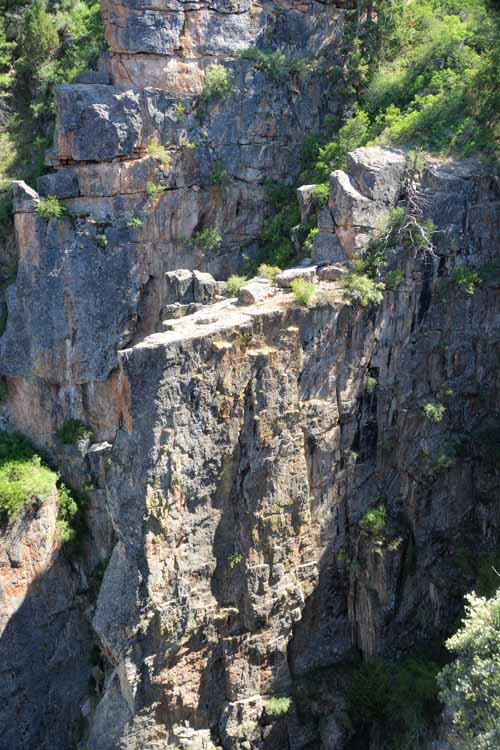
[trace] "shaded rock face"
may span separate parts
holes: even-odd
[[[89,711],[88,690],[91,673],[90,656],[92,633],[85,611],[88,587],[84,572],[72,566],[60,553],[56,530],[57,503],[55,486],[53,496],[43,501],[34,498],[13,525],[0,536],[0,634],[1,688],[0,717],[2,728],[0,743],[1,750],[21,750],[34,747],[46,750],[56,747],[69,747],[81,737],[82,709]]]

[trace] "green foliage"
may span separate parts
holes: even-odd
[[[215,64],[207,69],[205,75],[203,88],[201,94],[202,99],[207,101],[225,98],[231,92],[232,84],[230,73],[223,65]]]
[[[269,181],[266,185],[267,197],[270,205],[274,212],[273,216],[266,221],[259,240],[262,253],[262,259],[271,264],[282,268],[289,264],[295,255],[295,251],[291,238],[292,228],[300,224],[300,212],[294,188],[286,183]]]
[[[61,544],[66,544],[75,541],[77,534],[77,529],[75,525],[75,518],[79,510],[77,502],[71,493],[65,485],[61,483],[58,488],[58,516],[56,524],[59,540]]]
[[[368,376],[367,378],[366,385],[366,390],[368,394],[372,394],[376,391],[378,384],[378,379],[372,376]]]
[[[233,275],[228,278],[226,287],[228,295],[234,296],[238,294],[239,290],[248,280],[246,276]]]
[[[338,137],[334,140],[319,148],[319,152],[318,159],[315,166],[318,174],[322,179],[327,180],[330,174],[333,170],[346,168],[346,162],[347,154],[360,146],[365,145],[369,137],[369,120],[368,116],[364,111],[360,110],[341,127],[338,133]]]
[[[443,419],[446,412],[446,407],[439,403],[429,402],[422,406],[422,411],[425,417],[430,421],[434,423],[441,423]]]
[[[318,201],[321,208],[325,208],[328,204],[330,188],[329,183],[322,183],[315,186],[313,191],[313,195]]]
[[[199,231],[193,235],[193,242],[199,247],[208,252],[215,252],[222,246],[222,238],[219,232],[214,227],[208,227]]]
[[[265,706],[266,713],[270,716],[278,718],[287,714],[290,708],[291,704],[291,699],[287,696],[273,696],[266,701]]]
[[[185,108],[183,103],[181,102],[177,102],[175,106],[175,110],[177,122],[181,122],[184,120],[185,116]]]
[[[96,240],[99,246],[100,246],[104,249],[107,247],[108,243],[108,239],[105,233],[100,233],[96,235]]]
[[[263,263],[258,268],[258,274],[259,276],[267,279],[272,282],[277,275],[281,272],[281,268],[278,266],[274,266]]]
[[[309,306],[311,303],[317,286],[314,283],[302,278],[298,278],[291,281],[291,288],[295,301],[302,306]]]
[[[381,540],[385,538],[385,534],[388,520],[387,517],[387,508],[382,504],[368,510],[359,522],[359,526],[362,532],[363,533],[377,540]]]
[[[8,396],[8,386],[6,378],[4,376],[0,376],[0,403],[4,402],[7,398]]]
[[[450,739],[457,750],[498,750],[500,738],[500,590],[490,599],[479,597],[473,592],[466,597],[467,605],[460,630],[446,642],[447,648],[455,656],[455,660],[441,671],[439,679],[441,699],[452,709],[454,730]]]
[[[209,181],[210,185],[219,187],[223,190],[227,190],[230,182],[230,178],[221,161],[217,160],[214,164],[211,170],[209,177]]]
[[[30,444],[22,436],[11,433],[0,432],[0,521],[4,523],[13,520],[23,506],[30,498],[35,496],[43,498],[55,491],[58,475],[50,469],[43,465],[41,459]]]
[[[59,219],[64,214],[64,208],[57,197],[50,195],[46,198],[41,198],[37,201],[35,209],[36,214],[42,218],[46,219],[53,218]]]
[[[32,183],[44,169],[44,151],[51,143],[54,119],[53,85],[73,81],[82,71],[90,69],[96,62],[98,54],[105,46],[99,0],[66,0],[62,3],[45,2],[45,0],[33,0],[33,2],[17,2],[10,8],[16,12],[6,13],[0,25],[0,95],[6,99],[8,108],[4,142],[9,146],[6,159],[0,143],[0,190],[6,176],[21,178]]]
[[[395,270],[388,271],[385,276],[384,281],[386,289],[393,291],[398,288],[402,281],[404,277],[403,272],[399,269],[393,269]]]
[[[147,146],[146,149],[147,154],[160,161],[164,169],[168,169],[171,163],[171,156],[168,152],[166,148],[157,139],[153,139]]]
[[[351,303],[358,303],[362,306],[365,307],[372,303],[379,304],[383,298],[383,292],[385,285],[381,282],[375,281],[365,274],[354,271],[347,275],[343,281],[344,287],[344,296],[347,301]]]
[[[58,432],[58,436],[62,443],[68,445],[76,444],[81,441],[87,440],[92,434],[90,430],[78,419],[67,419]]]
[[[239,54],[240,58],[250,60],[254,63],[256,68],[264,72],[271,80],[276,81],[294,74],[302,74],[312,70],[312,65],[306,58],[290,58],[283,52],[279,50],[265,49],[260,49],[253,47],[242,50]]]
[[[155,183],[151,181],[148,181],[146,187],[146,192],[148,196],[152,196],[161,193],[165,191],[165,187],[159,184]]]
[[[229,554],[228,560],[229,568],[232,569],[241,562],[244,560],[243,555],[239,552],[235,552],[230,555]]]
[[[477,272],[464,268],[459,268],[454,270],[452,277],[453,282],[463,288],[467,295],[472,296],[475,292],[477,288],[481,283],[481,278]]]
[[[374,658],[359,664],[354,670],[347,693],[348,714],[355,731],[374,725],[379,726],[383,731],[384,735],[394,740],[388,747],[414,750],[426,748],[426,731],[439,711],[437,677],[438,667],[434,662],[423,658],[409,658],[401,662],[392,662],[379,658]]]
[[[130,212],[127,212],[125,216],[125,223],[128,229],[137,229],[141,228],[143,223],[141,219]]]
[[[313,245],[315,236],[319,233],[319,228],[315,227],[310,229],[305,240],[303,244],[303,249],[304,253],[307,257],[311,256],[313,249]]]

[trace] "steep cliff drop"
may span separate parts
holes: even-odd
[[[459,617],[464,587],[472,582],[477,568],[462,561],[488,558],[499,544],[498,475],[487,438],[500,427],[498,251],[499,182],[478,162],[429,162],[412,172],[405,151],[361,148],[349,156],[348,170],[332,173],[329,205],[321,210],[312,263],[242,287],[237,300],[224,295],[223,278],[254,256],[266,213],[265,181],[297,178],[303,138],[339,106],[321,75],[322,66],[336,64],[344,11],[323,3],[111,2],[102,3],[111,58],[79,84],[58,87],[56,140],[49,159],[54,171],[40,179],[37,192],[20,182],[14,188],[18,275],[9,291],[7,328],[0,340],[0,369],[9,384],[4,419],[44,450],[70,485],[88,495],[87,535],[74,558],[58,550],[54,496],[29,508],[2,536],[1,594],[5,603],[1,650],[3,685],[1,750],[135,750],[282,750],[384,750],[393,741],[352,713],[348,695],[361,657],[392,665],[426,651],[435,654]],[[432,241],[419,246],[398,233],[384,260],[391,277],[378,307],[345,287],[353,256],[365,250],[381,219],[396,206],[405,211],[417,194],[422,222],[433,220]],[[52,195],[66,206],[65,216],[46,220],[34,211],[39,197]],[[294,277],[316,284],[311,305],[299,306],[289,288]],[[89,427],[77,446],[62,443],[59,430],[72,418]],[[288,74],[270,73],[257,51],[268,50],[271,39]],[[459,268],[484,272],[484,283],[471,291],[457,281]],[[440,715],[430,717],[424,746],[440,749]]]

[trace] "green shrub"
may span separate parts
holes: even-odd
[[[368,510],[359,522],[359,526],[362,532],[363,533],[377,539],[384,539],[388,520],[387,515],[387,508],[381,504]]]
[[[372,376],[368,376],[367,378],[366,385],[366,389],[369,394],[373,394],[376,390],[378,385],[378,379]]]
[[[171,156],[168,152],[166,148],[157,139],[153,139],[146,147],[146,151],[149,156],[151,156],[161,162],[162,166],[166,169],[168,169],[171,163]]]
[[[318,173],[324,180],[328,180],[330,174],[333,170],[346,168],[346,164],[347,154],[358,147],[366,144],[369,134],[369,119],[367,114],[361,110],[348,120],[339,130],[337,139],[319,148],[319,157],[316,165],[316,169]]]
[[[228,278],[226,287],[228,295],[234,296],[238,294],[239,290],[248,280],[246,276],[233,275]]]
[[[228,558],[229,568],[232,569],[241,562],[244,560],[243,555],[239,552],[233,552]]]
[[[67,419],[58,432],[58,436],[62,443],[68,445],[73,445],[90,438],[92,433],[79,419]]]
[[[258,266],[258,275],[272,282],[277,275],[281,272],[281,267],[277,266],[270,265],[265,263]]]
[[[344,296],[346,300],[352,303],[358,303],[365,307],[372,303],[379,304],[383,298],[383,292],[385,285],[381,282],[377,282],[367,276],[367,275],[355,272],[352,272],[346,276],[343,282],[344,288]]]
[[[132,229],[137,229],[141,228],[143,223],[141,219],[128,211],[125,217],[125,221],[127,228]]]
[[[466,597],[465,617],[459,630],[445,644],[455,659],[452,663],[444,667],[439,676],[439,682],[441,699],[450,707],[453,719],[453,731],[450,739],[458,750],[468,750],[473,747],[482,750],[495,750],[499,747],[500,735],[500,667],[499,663],[500,643],[500,591],[491,599],[479,597],[473,592]]]
[[[214,164],[211,170],[209,177],[209,181],[210,185],[220,187],[222,190],[226,190],[228,187],[230,182],[230,178],[227,172],[224,168],[222,162],[218,160]]]
[[[323,208],[327,206],[329,198],[330,188],[329,183],[323,183],[315,186],[313,193],[314,197],[318,200],[320,207]]]
[[[152,196],[161,193],[165,191],[165,187],[159,184],[155,183],[151,181],[148,181],[146,187],[146,193],[150,196]]]
[[[219,232],[214,227],[208,227],[199,231],[193,235],[194,244],[199,247],[208,252],[213,252],[219,249],[222,244],[222,238]]]
[[[43,498],[55,491],[58,475],[50,469],[43,465],[41,459],[27,440],[15,433],[0,432],[0,518],[2,523],[11,521],[19,512],[25,503],[32,497],[39,497]]]
[[[291,281],[291,288],[295,301],[302,306],[309,306],[311,303],[317,286],[314,283],[302,278],[298,278]]]
[[[287,714],[290,708],[291,704],[291,699],[287,696],[273,696],[266,701],[265,706],[266,713],[270,716],[274,717],[278,717],[283,716]]]
[[[65,485],[61,483],[58,488],[58,517],[56,523],[60,544],[66,544],[75,541],[77,534],[77,528],[75,528],[74,521],[79,509],[77,502],[71,493]]]
[[[432,726],[433,721],[440,711],[437,680],[438,666],[433,662],[424,658],[408,658],[401,662],[393,662],[380,658],[373,658],[359,664],[353,671],[347,693],[348,714],[354,728],[358,729],[373,725],[383,727],[385,736],[393,740],[391,747],[421,750],[425,747],[426,733]]]
[[[232,88],[231,76],[229,72],[223,65],[215,64],[207,69],[205,75],[203,88],[201,94],[202,99],[207,100],[221,99],[229,95]]]
[[[313,248],[314,239],[319,232],[319,228],[313,227],[308,233],[303,245],[303,250],[305,255],[309,257],[311,256]]]
[[[35,210],[36,214],[42,218],[47,219],[54,218],[58,219],[64,214],[64,208],[57,197],[50,195],[46,198],[39,198],[36,204]]]
[[[436,423],[442,422],[446,411],[446,407],[439,403],[429,402],[422,406],[422,411],[425,417],[430,421]]]
[[[464,268],[457,268],[452,275],[452,279],[454,283],[462,287],[467,294],[471,296],[474,294],[477,288],[481,283],[481,278],[477,272]]]
[[[103,248],[105,249],[108,245],[108,239],[105,233],[100,233],[96,235],[96,240],[99,245]]]
[[[176,118],[178,122],[182,122],[184,120],[185,116],[185,108],[183,103],[181,102],[177,102],[175,106],[175,108]]]
[[[395,269],[387,272],[385,276],[384,281],[386,289],[393,291],[398,288],[402,281],[404,277],[403,272],[399,269]]]

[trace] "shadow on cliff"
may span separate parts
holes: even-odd
[[[89,603],[83,573],[60,550],[45,571],[32,580],[20,606],[11,616],[0,639],[1,686],[0,691],[0,723],[2,730],[0,737],[0,750],[73,750],[84,729],[82,707],[89,694],[91,634],[85,610]],[[3,575],[7,595],[16,596],[14,578],[23,561],[12,558],[6,549],[7,571]],[[36,501],[25,513],[28,521],[40,511]]]

